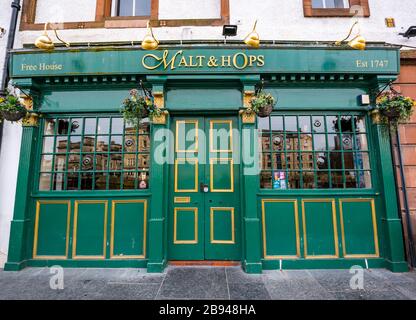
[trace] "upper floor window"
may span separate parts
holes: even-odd
[[[117,0],[116,3],[116,10],[117,16],[150,16],[151,14],[151,0]]]
[[[351,17],[355,15],[359,7],[363,8],[362,9],[363,17],[369,17],[370,13],[369,0],[303,0],[304,16],[307,17]],[[352,7],[355,10],[351,10]]]
[[[350,7],[349,0],[312,0],[312,8],[348,8]]]

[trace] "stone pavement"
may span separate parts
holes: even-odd
[[[347,270],[334,270],[264,271],[262,275],[250,275],[243,272],[240,267],[176,267],[170,266],[161,274],[149,274],[143,269],[64,269],[64,290],[51,290],[49,283],[52,276],[48,268],[27,268],[19,272],[5,272],[0,270],[0,300],[11,299],[85,299],[89,300],[102,299],[108,300],[119,299],[243,299],[287,299],[291,300],[316,299],[332,300],[336,299],[347,300],[379,299],[398,300],[416,299],[416,272],[396,274],[384,269],[373,269],[364,271],[364,290],[351,290],[350,285],[350,280],[353,275]]]

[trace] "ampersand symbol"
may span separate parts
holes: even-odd
[[[210,56],[208,63],[208,67],[218,67],[218,62],[216,58],[214,57],[216,56]]]

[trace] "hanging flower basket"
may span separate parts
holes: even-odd
[[[416,106],[416,102],[412,98],[403,96],[394,90],[390,90],[381,94],[377,98],[377,109],[380,113],[383,122],[389,125],[392,129],[396,129],[400,123],[404,123],[408,122],[414,110],[413,108]]]
[[[3,118],[8,121],[15,122],[20,120],[26,116],[27,112],[26,108],[22,105],[18,97],[15,96],[11,94],[7,94],[7,96],[3,98],[0,97],[0,113]]]
[[[264,118],[270,116],[273,110],[273,108],[276,103],[275,99],[271,94],[267,94],[262,90],[260,90],[250,101],[250,109],[256,113],[259,117]]]
[[[129,97],[124,100],[121,108],[121,112],[125,121],[137,127],[138,127],[143,119],[149,117],[150,111],[155,108],[153,101],[149,97],[140,95],[138,94],[138,90],[132,89],[130,93]]]

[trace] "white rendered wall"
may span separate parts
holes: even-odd
[[[230,23],[239,25],[238,34],[234,39],[243,39],[247,33],[251,31],[254,21],[258,19],[258,31],[262,39],[267,40],[331,41],[337,40],[344,37],[352,23],[352,18],[304,18],[302,0],[263,0],[259,1],[245,0],[230,0]],[[403,38],[397,34],[406,31],[409,26],[416,24],[414,17],[416,17],[416,0],[370,0],[371,18],[360,18],[362,34],[370,41],[382,41],[416,46],[416,40]],[[204,12],[204,17],[212,16],[219,11],[220,0],[160,0],[159,13],[159,19],[167,19],[200,18],[202,7]],[[135,28],[122,29],[103,29],[65,30],[61,31],[62,36],[71,43],[82,42],[140,41],[147,30]],[[55,22],[82,20],[88,16],[93,18],[95,14],[95,0],[54,1],[61,6],[65,3],[70,2],[69,9],[64,8],[65,20]],[[196,40],[222,39],[222,27],[191,27],[191,39]],[[154,28],[155,35],[161,40],[180,40],[184,27],[176,27],[174,28]],[[22,33],[22,43],[33,43],[40,31],[27,31]],[[384,21],[385,17],[394,17],[396,22],[396,28],[387,28]],[[74,9],[76,3],[88,1],[88,6],[83,5],[81,10]],[[183,4],[196,2],[200,4],[187,7]],[[53,0],[39,0],[39,5],[43,2],[48,2]],[[84,12],[88,8],[89,12]]]
[[[159,0],[159,19],[213,19],[221,17],[221,0]]]
[[[91,21],[95,19],[96,1],[97,0],[37,0],[37,3],[35,21],[36,23],[55,22],[78,22]]]
[[[20,150],[21,132],[22,130],[19,124],[12,124],[4,122],[2,146],[0,153],[0,268],[3,268],[7,258],[10,230],[10,223],[13,216],[15,194],[16,188],[17,172]],[[0,39],[0,78],[3,72],[2,68],[5,57],[8,32],[11,13],[11,0],[0,0],[0,26],[6,29],[7,33],[4,37]],[[21,46],[19,40],[17,39],[17,46]]]

